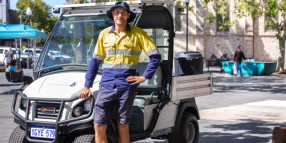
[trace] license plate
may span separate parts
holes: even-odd
[[[55,127],[49,126],[42,126],[32,125],[31,128],[30,136],[32,137],[45,138],[54,139],[55,137]]]

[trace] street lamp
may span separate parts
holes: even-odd
[[[20,70],[21,68],[21,59],[20,61],[21,57],[21,53],[22,43],[22,38],[20,38],[20,47],[18,51],[19,56],[17,60],[17,68],[18,66]],[[22,16],[23,10],[21,10],[20,13],[20,24],[22,24]]]
[[[26,11],[26,13],[28,17],[26,24],[29,26],[30,26],[30,16],[32,15],[32,11],[30,7],[28,7]],[[30,60],[29,55],[30,52],[29,51],[30,40],[28,38],[28,52],[27,65],[27,69],[30,69],[29,63],[30,65],[29,60]]]
[[[185,0],[186,8],[187,12],[186,21],[186,51],[188,51],[188,13],[189,9],[188,11],[189,7],[189,0]]]

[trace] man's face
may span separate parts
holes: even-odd
[[[127,23],[127,21],[130,16],[130,12],[129,14],[124,8],[118,7],[119,8],[115,8],[112,12],[112,13],[114,20],[115,24],[120,26],[128,24]]]
[[[242,46],[241,47],[240,45],[239,50],[242,51]]]

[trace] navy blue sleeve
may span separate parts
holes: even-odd
[[[88,70],[87,70],[85,78],[85,82],[84,86],[88,87],[92,87],[93,85],[94,80],[98,72],[99,66],[101,64],[102,60],[97,60],[99,59],[92,58],[89,65]]]
[[[154,54],[153,54],[149,56],[150,60],[145,71],[142,76],[146,78],[147,79],[151,79],[154,74],[160,63],[162,58],[161,59],[161,55],[160,53],[156,53]]]

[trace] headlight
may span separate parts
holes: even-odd
[[[73,111],[74,116],[78,117],[78,116],[82,115],[82,107],[75,107]]]
[[[26,109],[27,105],[27,100],[25,99],[21,99],[21,109]]]
[[[74,117],[76,117],[87,114],[91,111],[92,107],[92,103],[91,101],[93,100],[89,99],[86,99],[86,100],[80,103],[73,108],[72,115]]]
[[[84,104],[84,111],[89,112],[91,108],[91,103],[90,99],[89,99],[85,101]]]

